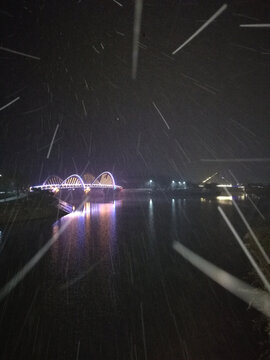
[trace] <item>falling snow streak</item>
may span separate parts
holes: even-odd
[[[89,91],[89,87],[87,82],[85,78],[84,80],[86,89]]]
[[[175,50],[172,53],[172,55],[174,55],[190,42],[192,40],[202,31],[210,24],[227,9],[227,4],[224,4],[221,8],[204,23],[195,33],[191,36],[181,45]]]
[[[152,103],[153,105],[161,117],[168,129],[170,130],[170,127],[162,114],[157,106],[153,101]]]
[[[139,133],[137,143],[136,152],[138,155],[139,152],[141,140],[141,133]]]
[[[15,274],[12,278],[4,287],[0,289],[0,301],[1,301],[20,283],[24,278],[38,263],[42,258],[49,250],[54,243],[59,239],[59,237],[65,230],[68,226],[72,220],[72,216],[65,224],[61,226],[60,230],[56,232],[40,250],[24,265],[22,269]],[[87,201],[87,197],[80,205],[77,209],[79,211],[82,209]]]
[[[245,18],[256,21],[260,21],[259,20],[258,18],[251,17],[244,14],[237,13],[233,13],[234,16],[244,17]]]
[[[57,124],[52,140],[50,144],[50,145],[47,155],[47,159],[49,159],[52,147],[54,143],[55,138],[59,127],[59,124]]]
[[[236,140],[245,150],[248,150],[248,146],[242,141],[228,128],[226,128],[226,130],[230,135],[230,136]]]
[[[223,188],[227,195],[232,197],[232,202],[242,220],[246,226],[246,227],[250,234],[257,246],[265,260],[266,260],[267,264],[270,264],[270,260],[268,256],[263,248],[254,232],[250,226],[244,215],[235,201],[232,196],[232,195],[226,187]]]
[[[43,106],[37,108],[24,112],[21,113],[21,115],[25,115],[40,111],[41,110],[47,108],[47,105],[43,105]]]
[[[187,75],[183,73],[180,74],[183,76],[183,77],[188,79],[192,81],[194,85],[195,85],[215,95],[218,90],[209,85],[204,85],[200,84],[198,80],[193,78],[193,77]]]
[[[63,290],[65,290],[74,285],[88,275],[100,264],[104,261],[105,258],[104,257],[92,265],[90,266],[88,270],[82,273],[74,279],[70,280],[63,285],[62,285],[60,289]]]
[[[15,99],[11,101],[7,104],[1,107],[0,110],[1,111],[6,108],[8,107],[20,99],[20,97],[19,97],[15,98]]]
[[[85,117],[87,117],[87,113],[85,105],[84,100],[82,100],[82,104],[84,112]]]
[[[35,56],[31,55],[21,52],[14,50],[4,47],[0,46],[0,50],[1,50],[12,53],[26,57],[37,60],[40,60],[40,58]]]
[[[116,0],[113,0],[118,6],[123,7],[123,4],[122,4]]]
[[[42,161],[39,175],[39,178],[38,183],[42,182],[41,181],[42,175],[44,165],[44,161],[43,163]]]
[[[136,79],[138,63],[139,47],[139,41],[141,28],[141,24],[143,5],[143,0],[136,0],[135,3],[134,21],[133,34],[133,40],[132,61],[132,79]]]
[[[144,164],[145,164],[146,168],[149,169],[148,165],[141,152],[139,150],[138,154],[141,158],[142,159]]]
[[[238,180],[231,170],[232,169],[228,169],[229,174],[230,173],[234,180],[236,184],[239,184],[239,181]]]
[[[266,23],[264,24],[241,24],[238,26],[245,28],[268,28],[270,27],[270,23]]]
[[[147,360],[147,350],[146,345],[145,330],[144,319],[143,308],[143,304],[141,301],[140,305],[141,319],[142,329],[142,333],[144,348],[144,359]]]
[[[76,356],[76,360],[80,359],[79,358],[80,348],[80,341],[78,341],[77,350]]]
[[[231,43],[231,45],[236,47],[240,48],[254,52],[258,52],[257,51],[256,49],[245,46],[239,44]]]
[[[92,47],[96,53],[100,54],[100,53],[94,45]]]
[[[116,30],[115,29],[116,34],[120,35],[121,36],[125,37],[125,34]]]
[[[38,147],[37,150],[37,152],[39,152],[49,147],[50,145],[51,144],[47,144],[41,147]],[[54,140],[54,144],[55,144],[63,138],[64,137],[60,137]]]
[[[261,212],[259,209],[248,194],[245,192],[246,195],[248,199],[253,206],[256,210],[262,219],[263,220],[265,221],[266,218],[265,217]]]
[[[270,294],[270,285],[268,281],[256,262],[244,243],[243,242],[236,230],[221,207],[219,206],[218,205],[218,210],[237,241],[245,254],[249,260],[254,269],[257,273],[265,287],[265,288]]]
[[[251,135],[255,137],[256,137],[256,134],[253,132],[248,128],[242,124],[240,122],[233,119],[232,122],[236,124],[236,125],[247,132]]]
[[[181,151],[188,162],[191,162],[190,158],[188,156],[181,145],[180,144],[178,140],[176,138],[175,141],[178,147]]]
[[[92,133],[91,131],[90,136],[89,147],[88,152],[88,156],[92,155],[91,154],[92,148],[92,136],[93,138]]]
[[[140,42],[138,42],[138,43],[140,47],[140,48],[145,49],[149,48],[148,47]]]
[[[188,261],[197,268],[210,278],[216,282],[221,286],[230,292],[244,301],[250,306],[251,305],[266,316],[270,317],[270,296],[265,292],[261,290],[254,288],[237,278],[206,260],[201,257],[187,248],[183,245],[178,242],[174,242],[173,248]]]
[[[82,178],[85,173],[87,169],[87,168],[90,164],[90,163],[88,160],[81,174],[80,175]]]
[[[172,57],[165,53],[161,52],[162,55],[168,58],[173,61],[175,61],[175,58]]]
[[[228,159],[223,158],[221,159],[200,159],[201,162],[270,162],[270,158],[234,158],[236,159],[232,158]]]
[[[213,91],[206,87],[202,85],[197,82],[193,82],[193,84],[206,91],[214,95],[216,95],[216,92]]]

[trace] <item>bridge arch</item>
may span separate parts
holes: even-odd
[[[95,179],[95,176],[90,173],[85,173],[82,178],[83,178],[84,183],[87,184],[92,184]]]
[[[70,185],[76,187],[80,186],[81,185],[84,190],[85,186],[83,179],[77,174],[72,174],[63,181],[60,186],[63,187],[65,187],[65,185]]]
[[[97,184],[104,185],[112,185],[115,190],[115,181],[113,175],[108,171],[104,171],[106,172],[103,172],[95,178],[95,179],[92,183],[93,185]]]
[[[59,186],[63,181],[63,179],[56,175],[49,175],[45,180],[42,185],[44,186],[45,185],[55,185]]]

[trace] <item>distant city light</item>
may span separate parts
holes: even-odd
[[[152,180],[150,178],[149,182],[152,183]]]
[[[175,182],[173,179],[172,181],[173,185]]]

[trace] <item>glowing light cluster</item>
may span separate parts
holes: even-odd
[[[30,190],[38,189],[45,190],[52,190],[53,192],[57,192],[62,189],[74,189],[78,188],[82,189],[87,193],[93,188],[99,188],[103,189],[106,188],[117,189],[121,189],[122,187],[115,184],[115,180],[113,176],[109,171],[103,172],[95,178],[93,176],[93,181],[90,183],[85,183],[81,176],[77,174],[73,174],[69,176],[64,180],[59,177],[55,175],[50,176],[44,181],[42,185],[31,186]]]

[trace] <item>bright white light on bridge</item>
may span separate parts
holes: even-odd
[[[233,197],[232,199],[232,196],[217,196],[216,199],[219,203],[224,204],[228,201],[232,201]]]
[[[217,187],[232,187],[232,184],[218,184]]]

